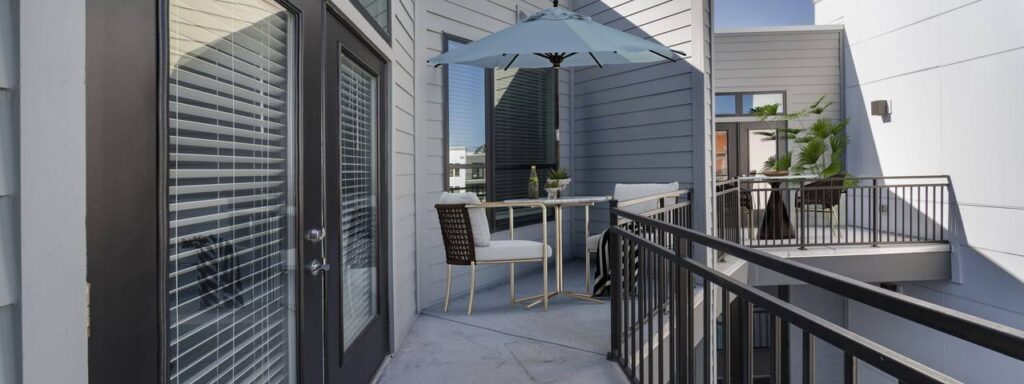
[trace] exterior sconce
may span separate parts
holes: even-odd
[[[891,114],[891,110],[890,108],[889,101],[885,100],[877,100],[871,102],[871,115],[878,116],[886,116]]]

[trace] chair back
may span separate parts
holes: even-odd
[[[800,201],[801,205],[821,205],[827,208],[831,208],[838,205],[844,191],[845,174],[838,174],[826,179],[809,183],[804,186],[807,190],[802,191]]]
[[[470,219],[469,210],[465,204],[438,204],[434,206],[438,214],[446,255],[446,264],[457,265],[469,265],[475,262],[475,246]]]

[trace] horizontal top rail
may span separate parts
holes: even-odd
[[[629,200],[624,200],[618,201],[619,207],[623,207],[642,203],[647,202],[655,201],[668,198],[677,198],[688,194],[691,192],[687,189],[679,189],[679,190],[662,193],[651,195]]]
[[[847,176],[842,178],[846,180],[886,180],[890,179],[895,180],[934,179],[944,179],[948,182],[951,182],[951,177],[948,175],[907,175],[905,176]],[[731,178],[726,180],[716,181],[716,185],[722,185],[743,182],[743,183],[758,182],[762,180],[747,178],[748,179]],[[792,180],[794,182],[811,182],[816,181],[827,180],[830,178],[820,177],[809,177]],[[773,180],[773,177],[765,175],[764,180]]]
[[[752,263],[887,312],[1019,360],[1024,360],[1024,331],[915,298],[900,294],[841,275],[776,256],[769,253],[717,238],[690,229],[656,220],[613,207],[612,214],[631,220],[641,225],[649,226],[686,239],[698,244],[718,250]]]
[[[768,312],[797,327],[807,331],[819,338],[846,351],[864,362],[871,364],[902,379],[910,380],[915,383],[959,383],[959,381],[857,334],[825,320],[798,307],[686,257],[679,257],[675,252],[642,237],[615,226],[611,231],[619,236],[643,247],[647,250],[659,255],[693,273],[698,275],[740,297],[768,310]]]

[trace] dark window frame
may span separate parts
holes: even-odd
[[[743,96],[749,95],[782,94],[782,102],[783,112],[777,115],[785,115],[789,109],[788,106],[788,96],[786,91],[778,90],[776,91],[762,91],[740,92],[727,92],[715,93],[714,96],[716,98],[720,96],[733,96],[736,107],[734,114],[719,114],[715,110],[715,117],[745,117],[756,116],[750,113],[745,113],[743,103]]]
[[[392,15],[392,9],[390,0],[386,0],[387,8],[387,18],[388,22],[386,27],[378,25],[375,19],[363,5],[357,0],[351,0],[352,4],[359,12],[383,38],[389,46],[392,44],[392,25],[393,23],[391,19]]]
[[[494,151],[493,132],[494,124],[493,119],[495,82],[494,69],[487,68],[484,75],[485,111],[485,152],[487,156],[485,178],[485,193],[489,201],[494,195],[494,176],[498,170],[519,169],[519,167],[503,167],[497,170],[493,161]],[[446,65],[442,73],[442,164],[445,170],[442,174],[443,190],[449,191],[450,158],[449,147],[449,71]],[[508,219],[496,219],[494,210],[487,210],[491,233],[508,230]],[[442,36],[442,52],[448,52],[450,42],[466,44],[473,41],[460,36],[445,32]],[[540,215],[523,217],[517,215],[516,226],[521,226],[541,223]],[[551,164],[537,164],[539,173],[543,171],[542,166],[558,167],[559,163],[559,149],[560,143],[557,137],[554,142],[555,162]],[[557,74],[551,80],[553,87],[559,80]],[[468,177],[472,172],[469,168],[465,168],[464,176]],[[553,211],[549,211],[549,222],[554,219]],[[555,120],[555,130],[559,123]],[[544,193],[542,185],[539,192]]]

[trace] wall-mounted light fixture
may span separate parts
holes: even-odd
[[[886,116],[891,114],[891,109],[888,100],[876,100],[871,102],[871,115],[878,116]]]

